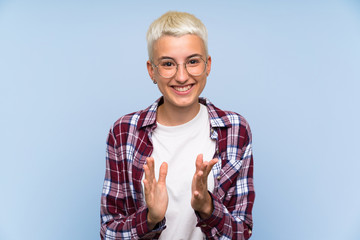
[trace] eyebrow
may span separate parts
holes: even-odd
[[[188,59],[194,57],[204,57],[200,54],[197,53],[190,55],[187,57],[185,58]],[[175,59],[171,57],[167,56],[163,56],[157,59],[158,61],[166,59],[170,59],[175,61]]]

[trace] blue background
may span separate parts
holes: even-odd
[[[254,149],[256,200],[254,208],[254,229],[253,240],[277,240],[360,239],[359,143],[360,37],[360,2],[351,0],[305,1],[256,0],[250,1],[121,1],[35,1],[0,1],[0,191],[0,239],[10,240],[25,239],[99,239],[100,199],[105,168],[105,143],[108,130],[115,120],[126,113],[145,108],[161,95],[148,77],[146,67],[147,54],[145,35],[150,22],[168,10],[189,11],[201,19],[209,30],[209,52],[214,60],[204,95],[220,108],[239,112],[249,121],[252,128]]]

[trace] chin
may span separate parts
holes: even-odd
[[[176,100],[173,102],[175,106],[180,107],[187,108],[185,107],[190,107],[196,104],[197,102],[198,104],[198,98],[193,98],[195,99],[188,99],[184,100],[186,99],[178,100],[176,102]]]

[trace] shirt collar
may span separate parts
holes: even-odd
[[[199,97],[199,101],[200,103],[206,106],[209,114],[211,128],[222,127],[231,127],[231,123],[229,118],[227,114],[223,111],[213,105],[208,99]],[[160,106],[163,102],[163,97],[161,97],[158,99],[151,105],[140,113],[139,118],[137,125],[137,129],[139,130],[140,128],[149,127],[153,129],[157,128],[156,127],[156,114],[158,106]]]

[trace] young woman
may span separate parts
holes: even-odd
[[[252,228],[252,209],[255,196],[253,184],[253,165],[251,132],[248,124],[242,116],[236,113],[218,109],[209,100],[200,97],[211,69],[211,60],[207,48],[207,30],[200,20],[191,14],[179,12],[168,12],[152,23],[149,28],[147,35],[149,59],[146,63],[150,78],[158,87],[162,95],[158,100],[146,109],[122,117],[115,122],[109,133],[107,143],[106,171],[101,202],[101,239],[204,239],[250,239]]]

